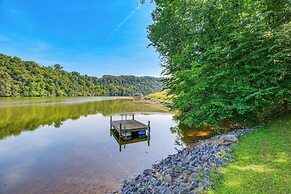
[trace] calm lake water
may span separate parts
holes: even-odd
[[[177,122],[173,120],[173,115],[163,108],[148,103],[134,102],[128,98],[92,97],[77,97],[73,98],[0,98],[0,193],[103,193],[118,189],[124,179],[136,176],[146,168],[150,168],[152,163],[161,159],[192,142],[208,137],[213,132],[192,130],[181,133]],[[119,119],[126,114],[135,114],[135,119],[144,123],[151,121],[151,132],[150,147],[146,141],[127,145],[119,152],[119,144],[110,134],[110,118],[112,114],[114,119]]]

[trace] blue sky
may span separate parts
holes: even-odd
[[[159,76],[161,71],[158,55],[152,47],[147,48],[149,41],[147,38],[147,26],[152,23],[151,17],[151,13],[154,8],[153,4],[147,3],[143,5],[139,5],[139,0],[0,0],[0,52],[7,55],[18,56],[26,60],[30,60],[35,61],[42,65],[53,65],[59,62],[67,71],[77,71],[83,74],[93,75],[99,77],[105,74],[120,75],[144,75]]]

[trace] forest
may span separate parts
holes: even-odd
[[[70,72],[63,70],[63,68],[60,64],[56,64],[52,67],[41,66],[33,61],[24,61],[17,57],[8,56],[0,53],[0,97],[40,97],[63,96],[130,96],[134,93],[141,93],[144,95],[155,92],[160,91],[163,86],[161,78],[145,76],[140,77],[124,75],[120,76],[105,75],[100,78],[81,74],[77,72]]]

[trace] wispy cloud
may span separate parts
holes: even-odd
[[[33,40],[32,42],[31,40],[31,45],[30,45],[33,50],[34,51],[39,53],[41,52],[48,51],[50,49],[50,45],[46,42],[38,40]]]
[[[115,28],[110,34],[110,36],[106,38],[108,39],[122,27],[135,13],[141,8],[142,4],[138,4],[140,5],[137,5],[135,9],[131,11],[129,15],[124,18]]]
[[[7,42],[11,40],[6,36],[0,34],[0,42]]]

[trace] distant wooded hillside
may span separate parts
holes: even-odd
[[[161,78],[158,78],[146,76],[141,77],[131,76],[116,76],[106,75],[101,78],[86,75],[82,75],[77,72],[68,72],[64,70],[61,65],[57,64],[52,67],[41,66],[33,61],[24,61],[17,57],[11,57],[0,53],[0,97],[8,97],[27,96],[31,97],[50,96],[126,96],[131,95],[134,93],[141,93],[145,95],[155,92],[160,91],[162,88]]]

